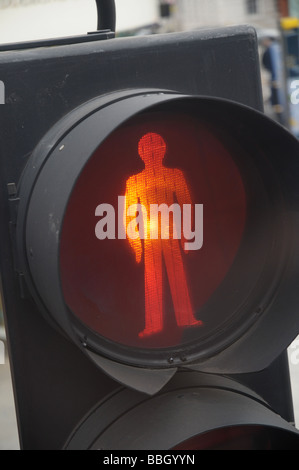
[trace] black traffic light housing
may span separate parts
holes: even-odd
[[[274,413],[259,395],[243,385],[226,377],[199,373],[179,372],[160,393],[152,397],[126,389],[122,389],[108,397],[90,412],[74,430],[65,445],[66,450],[137,450],[190,450],[234,450],[238,449],[249,450],[293,450],[297,448],[298,434],[294,433],[292,427],[278,415]],[[107,415],[110,419],[108,424]]]
[[[274,399],[272,393],[257,387],[263,398],[257,398],[255,392],[221,377],[211,377],[193,372],[194,369],[220,374],[248,374],[268,367],[282,353],[298,332],[296,287],[298,249],[296,247],[298,193],[296,187],[298,171],[298,142],[280,127],[253,110],[263,110],[255,32],[251,27],[111,40],[111,31],[64,40],[3,46],[0,53],[0,78],[5,84],[6,104],[1,107],[1,277],[21,444],[24,449],[90,448],[95,440],[100,449],[116,448],[117,444],[108,434],[115,429],[109,425],[125,412],[128,399],[136,413],[143,402],[141,413],[148,416],[151,406],[163,413],[163,398],[169,393],[172,398],[169,410],[164,411],[171,418],[177,406],[177,390],[186,398],[188,411],[182,424],[182,435],[176,432],[172,441],[159,441],[162,448],[175,448],[200,434],[237,425],[280,428],[258,441],[277,448],[277,433],[286,432],[293,436],[283,445],[286,448],[298,446],[296,431],[268,409],[268,405],[261,404],[265,398],[275,410],[291,421],[289,389],[280,389],[280,396]],[[224,293],[230,284],[231,299],[225,299],[232,314],[231,322],[199,344],[195,335],[182,353],[182,346],[147,350],[124,347],[99,336],[70,316],[61,291],[59,247],[63,221],[70,195],[89,159],[102,142],[121,125],[142,112],[176,113],[178,110],[204,119],[221,129],[228,145],[238,145],[243,172],[249,174],[246,183],[255,211],[249,221],[248,237],[239,257],[243,275],[246,262],[251,266],[247,276],[238,279],[238,268],[217,293],[223,307]],[[202,386],[215,390],[215,404],[225,407],[228,388],[241,406],[244,395],[249,395],[252,412],[264,406],[262,414],[254,423],[241,413],[223,421],[220,413],[218,423],[203,423],[190,428],[186,417],[203,405],[200,399],[189,402],[189,395]],[[124,448],[147,448],[156,445],[148,435],[134,428],[137,440],[118,440]],[[272,367],[271,381],[280,379],[283,356]],[[256,243],[250,236],[258,220],[263,232]],[[259,382],[258,375],[238,379],[252,386]],[[120,421],[120,433],[134,422],[130,416]],[[102,439],[98,422],[98,412],[108,431]],[[258,187],[260,199],[254,201],[254,189]],[[76,428],[85,415],[91,416]],[[240,297],[231,293],[244,290]],[[118,381],[130,388],[119,388]],[[287,400],[287,409],[281,404]]]

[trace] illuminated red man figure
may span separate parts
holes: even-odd
[[[166,143],[159,134],[149,133],[141,138],[138,145],[138,152],[145,165],[145,169],[140,173],[129,178],[126,183],[125,208],[125,224],[127,237],[135,253],[136,261],[140,262],[144,253],[145,279],[145,329],[139,333],[139,337],[146,337],[163,330],[163,270],[162,262],[164,258],[177,324],[182,327],[203,324],[194,317],[184,268],[179,240],[180,239],[184,250],[187,246],[181,228],[181,207],[191,208],[191,197],[183,173],[177,169],[171,169],[164,167],[162,162],[166,152]],[[136,213],[140,214],[136,218]],[[171,215],[173,220],[171,225]]]

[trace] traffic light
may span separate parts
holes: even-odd
[[[255,32],[246,26],[222,30],[115,39],[109,31],[66,40],[5,46],[0,54],[0,77],[5,85],[6,103],[1,109],[2,142],[1,147],[1,266],[3,294],[21,442],[23,449],[154,449],[175,450],[227,448],[299,448],[298,432],[292,425],[292,407],[284,352],[299,331],[297,278],[299,254],[297,242],[298,210],[298,142],[291,134],[259,112],[262,106]]]

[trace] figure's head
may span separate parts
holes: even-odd
[[[138,146],[138,152],[141,158],[144,162],[146,166],[149,165],[149,166],[159,163],[161,164],[166,152],[166,144],[162,136],[156,133],[146,133],[140,140]]]

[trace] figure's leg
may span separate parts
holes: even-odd
[[[163,253],[173,302],[178,327],[179,326],[203,325],[202,321],[195,319],[190,297],[180,248],[178,240],[174,239],[162,240]]]
[[[139,333],[139,337],[149,336],[162,330],[163,326],[163,295],[162,288],[163,290],[162,277],[162,261],[161,240],[145,240],[144,252],[145,274],[145,329]]]

